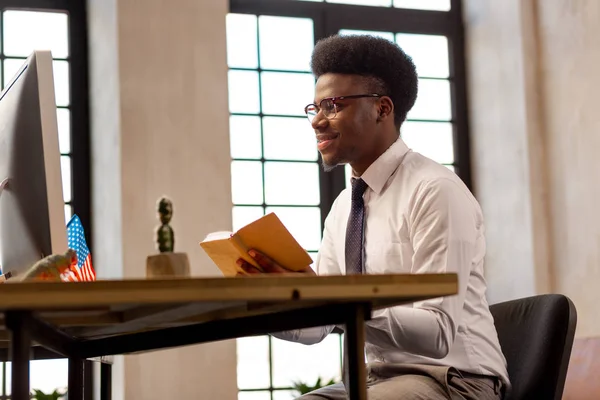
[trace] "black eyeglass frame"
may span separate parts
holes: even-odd
[[[333,106],[333,116],[324,116],[328,119],[334,118],[337,114],[337,101],[348,99],[367,98],[380,98],[386,96],[375,93],[371,93],[369,94],[362,94],[342,96],[331,97],[323,98],[319,103],[319,105],[312,103],[307,105],[304,110],[310,122],[321,112],[323,102],[328,101],[332,102]],[[313,114],[309,114],[309,107],[314,106],[316,112]]]

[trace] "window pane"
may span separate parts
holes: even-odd
[[[265,170],[265,201],[267,204],[296,205],[318,205],[320,201],[319,170],[319,165],[316,163],[297,163],[275,162],[266,162],[264,166]]]
[[[451,120],[451,108],[450,85],[449,81],[443,80],[439,80],[419,79],[419,93],[415,104],[408,114],[408,119],[427,120],[434,120],[447,121]]]
[[[325,1],[329,3],[348,4],[358,5],[373,6],[386,6],[388,7],[392,5],[392,0],[327,0]]]
[[[428,77],[445,78],[449,77],[448,39],[444,36],[409,34],[400,33],[396,35],[396,40],[399,45],[407,54],[411,56],[416,66],[419,77]]]
[[[245,206],[235,206],[232,210],[233,231],[236,231],[248,224],[256,220],[264,215],[264,211],[263,207]]]
[[[402,138],[410,148],[440,163],[452,164],[454,162],[453,133],[452,124],[448,123],[430,122],[415,122],[407,121],[402,126],[401,130]]]
[[[70,113],[68,109],[57,109],[57,119],[59,139],[59,146],[61,154],[68,154],[71,150],[71,146],[70,123]]]
[[[68,359],[52,359],[50,360],[38,360],[30,362],[30,385],[31,389],[38,389],[46,393],[52,393],[55,389],[59,389],[63,393],[68,385]]]
[[[298,398],[298,396],[299,392],[290,390],[277,390],[273,392],[273,400],[294,400]]]
[[[260,159],[262,155],[261,144],[261,124],[259,116],[230,116],[230,140],[231,156],[232,158],[255,159]]]
[[[237,339],[237,377],[239,389],[250,389],[267,388],[270,384],[269,347],[269,340],[268,336],[258,336],[256,337],[248,337]]]
[[[63,190],[63,194],[64,202],[70,202],[72,199],[71,177],[72,173],[71,160],[69,156],[61,156],[61,170]]]
[[[66,61],[53,61],[53,69],[55,90],[56,104],[58,106],[68,106],[70,102],[70,97],[69,88],[70,84],[69,77],[69,63]]]
[[[312,51],[314,46],[314,29],[312,19],[269,16],[260,16],[259,21],[260,55],[261,68],[265,69],[310,71],[309,65]]]
[[[4,80],[5,86],[10,83],[25,61],[24,59],[6,59],[4,62]]]
[[[259,80],[258,73],[253,71],[230,71],[228,73],[229,108],[231,113],[245,113],[256,114],[260,112],[259,91]]]
[[[317,161],[318,157],[315,134],[307,118],[295,118],[265,117],[263,120],[264,144],[265,159]]]
[[[67,14],[56,12],[43,12],[10,10],[4,12],[4,54],[8,56],[21,56],[26,57],[30,55],[33,50],[50,50],[54,58],[66,58],[68,55],[68,19]]]
[[[269,391],[254,391],[250,392],[238,392],[238,400],[271,400],[271,396]]]
[[[346,29],[342,29],[339,33],[341,35],[369,35],[381,37],[388,40],[393,42],[394,40],[394,34],[390,32],[375,31],[355,30]]]
[[[262,109],[264,114],[283,115],[292,115],[305,116],[304,109],[306,105],[313,102],[315,81],[311,74],[304,74],[269,72],[265,72],[261,74],[262,92]]]
[[[352,169],[349,163],[344,165],[345,173],[345,177],[346,187],[351,187],[351,185]]]
[[[257,17],[253,15],[241,14],[228,14],[226,18],[227,52],[228,64],[230,67],[245,68],[258,68],[257,25]]]
[[[234,204],[263,204],[263,198],[262,163],[259,161],[232,161],[231,171],[232,175],[232,197]]]
[[[52,392],[58,388],[62,393],[66,389],[68,382],[68,359],[53,359],[51,360],[36,360],[30,362],[30,385],[32,389],[39,389],[45,392]],[[10,383],[12,378],[11,362],[6,362],[6,374],[5,378],[6,386],[6,395],[11,395],[11,387]]]
[[[309,385],[314,385],[320,376],[322,383],[328,383],[331,379],[340,380],[341,362],[339,336],[335,334],[329,335],[320,343],[309,346],[277,339],[273,338],[272,342],[273,374],[273,385],[276,387],[292,387],[295,381],[300,381]]]
[[[425,10],[448,11],[451,9],[451,0],[394,0],[394,7],[403,8],[418,9]]]
[[[6,385],[5,389],[6,391],[6,395],[10,395],[11,393],[11,384],[8,383],[10,383],[12,379],[11,368],[11,362],[7,362],[5,363],[6,367],[6,371],[5,378]]]
[[[66,204],[64,205],[65,215],[65,223],[69,223],[68,222],[71,218],[73,214],[72,211],[72,206]]]
[[[266,213],[274,212],[302,247],[307,250],[318,250],[321,239],[321,215],[318,207],[266,207]]]

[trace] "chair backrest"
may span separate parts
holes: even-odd
[[[577,319],[576,310],[570,299],[565,296],[557,294],[547,294],[518,299],[491,305],[490,309],[494,319],[502,350],[507,360],[508,372],[512,388],[506,400],[536,399],[541,400],[561,400],[573,342]]]

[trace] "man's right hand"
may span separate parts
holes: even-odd
[[[246,274],[238,273],[237,276],[257,275],[264,274],[288,274],[315,275],[317,274],[308,266],[302,271],[291,271],[279,265],[265,255],[253,249],[247,253],[262,267],[263,271],[259,270],[251,264],[241,258],[237,260],[237,263],[240,268],[246,272]]]

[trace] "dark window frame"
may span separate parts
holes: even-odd
[[[451,94],[454,158],[455,171],[469,189],[473,191],[471,171],[470,143],[467,102],[467,92],[463,13],[461,0],[451,0],[451,11],[436,11],[338,4],[319,2],[308,2],[292,0],[230,0],[230,13],[311,18],[314,22],[314,31],[315,41],[336,33],[341,29],[372,30],[421,34],[443,35],[448,38],[449,46],[450,88]],[[320,169],[321,223],[323,228],[324,221],[335,199],[345,187],[345,172],[343,168],[337,168],[327,174]],[[270,384],[269,388],[243,390],[238,391],[245,392],[268,390],[272,395],[274,390],[283,390],[287,388],[273,388],[273,378],[272,339],[269,335],[269,350]],[[261,71],[260,67],[253,71]]]

